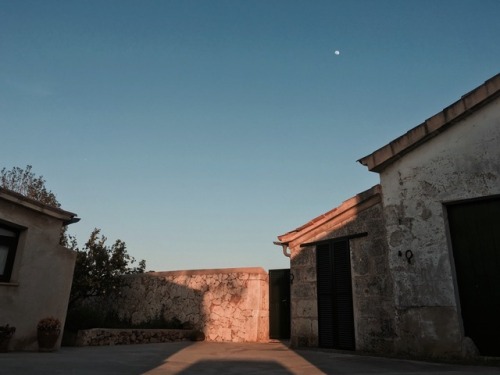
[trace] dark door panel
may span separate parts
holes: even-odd
[[[451,205],[447,207],[449,224],[460,300],[461,310],[465,334],[473,340],[482,355],[495,356],[500,356],[500,214],[500,198]]]
[[[290,269],[269,270],[269,286],[270,332],[270,338],[275,339],[290,339]]]
[[[322,347],[351,350],[355,349],[354,323],[353,312],[352,289],[349,240],[342,240],[316,246],[317,271],[318,311],[319,345]]]

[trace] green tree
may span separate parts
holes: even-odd
[[[42,175],[36,176],[32,171],[32,165],[27,165],[25,169],[19,167],[15,167],[10,170],[3,168],[0,172],[0,186],[13,191],[44,204],[59,208],[62,205],[58,202],[54,193],[46,188],[45,184],[46,182]]]
[[[65,225],[62,230],[60,243],[64,246],[76,251],[77,257],[70,299],[70,307],[79,300],[87,297],[107,295],[116,291],[123,285],[123,275],[128,274],[145,272],[145,261],[141,260],[136,267],[132,266],[136,260],[128,254],[125,242],[118,239],[111,247],[106,244],[107,238],[99,234],[101,229],[94,229],[84,247],[79,250],[76,238],[67,234]],[[3,168],[0,172],[0,186],[18,193],[44,204],[59,208],[61,206],[54,193],[46,188],[44,176],[36,176],[32,171],[32,165],[27,165],[25,169],[16,166],[10,170]]]
[[[144,260],[139,261],[136,267],[131,266],[137,261],[127,253],[125,242],[118,239],[110,246],[106,245],[107,238],[100,234],[101,230],[96,228],[92,232],[83,249],[74,248],[77,252],[77,257],[69,304],[70,308],[74,306],[76,302],[89,297],[95,297],[109,295],[118,292],[125,282],[123,276],[127,274],[139,273],[143,273],[146,265]],[[73,240],[73,247],[77,243]]]
[[[42,175],[36,176],[32,169],[32,165],[27,165],[26,168],[14,167],[8,171],[4,166],[0,172],[0,187],[2,187],[18,193],[26,197],[47,205],[58,208],[62,207],[61,206],[54,193],[46,188],[46,181]],[[62,246],[70,247],[72,239],[67,233],[67,226],[63,226],[61,230],[60,242]]]

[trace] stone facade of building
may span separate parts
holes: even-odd
[[[464,337],[451,243],[447,217],[447,207],[456,202],[466,202],[500,195],[500,97],[461,119],[438,136],[434,137],[384,168],[379,172],[382,187],[386,221],[390,271],[394,280],[394,300],[397,317],[396,329],[398,338],[395,343],[398,351],[426,356],[459,356],[466,348],[468,340]],[[413,256],[410,264],[397,255],[409,251]]]
[[[497,338],[500,333],[498,293],[498,270],[488,264],[500,263],[498,234],[500,211],[500,74],[463,96],[459,100],[392,142],[360,160],[369,170],[380,174],[380,184],[292,231],[278,237],[280,246],[290,249],[291,272],[294,276],[292,288],[292,345],[318,346],[324,330],[332,329],[318,322],[319,289],[317,253],[322,241],[346,238],[349,242],[350,268],[355,344],[355,350],[423,358],[463,358],[479,355],[500,355],[500,347]],[[448,215],[458,208],[475,207],[474,215],[465,221],[464,216],[457,215],[461,230],[468,233],[457,240]],[[463,261],[458,270],[456,254],[474,262]],[[332,316],[339,314],[334,305]],[[460,244],[462,253],[454,253]],[[464,275],[459,286],[459,272]],[[481,309],[475,301],[483,303]],[[470,306],[464,313],[466,302]]]
[[[337,208],[305,226],[280,237],[280,241],[287,242],[291,252],[291,268],[293,276],[293,282],[291,286],[291,317],[292,321],[291,334],[291,345],[296,346],[318,346],[317,276],[316,271],[316,242],[362,234],[364,235],[350,240],[352,275],[352,289],[355,314],[355,333],[357,350],[371,352],[391,352],[394,335],[394,312],[392,303],[393,287],[388,269],[387,248],[385,238],[385,227],[379,185],[345,202]],[[314,243],[308,247],[303,245],[308,243]]]

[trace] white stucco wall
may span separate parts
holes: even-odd
[[[0,283],[0,324],[7,324],[16,327],[16,331],[10,343],[10,350],[37,350],[37,325],[40,319],[50,316],[57,318],[64,324],[76,257],[76,253],[58,245],[63,221],[11,202],[0,199],[0,218],[4,224],[15,226],[21,229],[11,280],[7,283]]]
[[[447,226],[445,203],[500,194],[500,99],[497,99],[404,156],[380,173],[387,227],[387,236],[389,248],[389,263],[394,282],[394,290],[399,336],[404,337],[399,344],[401,351],[421,351],[425,354],[436,355],[448,354],[461,349],[463,338],[459,314]],[[409,265],[404,255],[409,249],[414,254]]]

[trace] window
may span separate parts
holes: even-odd
[[[7,227],[3,225],[0,225],[0,282],[9,282],[10,280],[15,257],[18,239],[18,232],[14,229]]]

